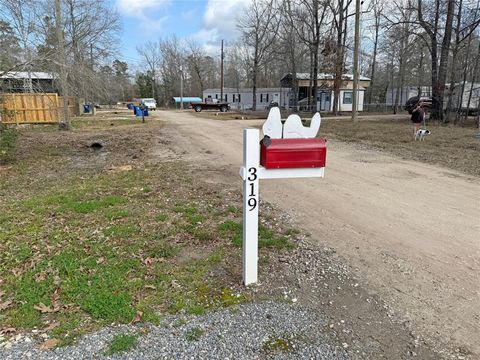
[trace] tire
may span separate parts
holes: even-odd
[[[220,112],[227,112],[228,109],[227,106],[221,106],[220,108]]]
[[[201,112],[202,111],[202,107],[199,105],[198,105],[194,107],[195,112]]]

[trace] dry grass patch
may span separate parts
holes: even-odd
[[[413,140],[413,128],[409,120],[372,120],[363,119],[356,123],[344,120],[324,119],[320,132],[321,136],[330,137],[344,141],[365,144],[401,157],[407,159],[420,161],[441,166],[476,176],[480,176],[480,139],[473,137],[477,130],[473,127],[445,126],[428,124],[427,128],[433,133],[422,142]]]

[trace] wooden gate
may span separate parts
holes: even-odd
[[[11,93],[7,94],[0,94],[0,123],[9,124],[24,124],[47,123],[58,123],[59,117],[63,112],[63,97],[59,96],[55,93]],[[74,117],[76,108],[74,97],[69,97],[68,106],[70,115]]]

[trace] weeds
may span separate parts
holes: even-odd
[[[14,158],[14,154],[17,140],[18,136],[18,132],[14,129],[10,129],[2,130],[0,128],[0,164],[5,163],[11,162]]]
[[[137,337],[135,335],[127,334],[123,334],[121,335],[116,335],[113,339],[108,349],[105,353],[105,355],[111,355],[119,353],[126,352],[132,349],[136,346],[137,341]]]
[[[204,330],[200,329],[202,328],[195,327],[190,329],[186,332],[186,339],[189,341],[199,341],[201,337],[204,333]]]

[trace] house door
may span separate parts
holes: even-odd
[[[320,111],[330,111],[330,92],[322,91],[319,94]]]

